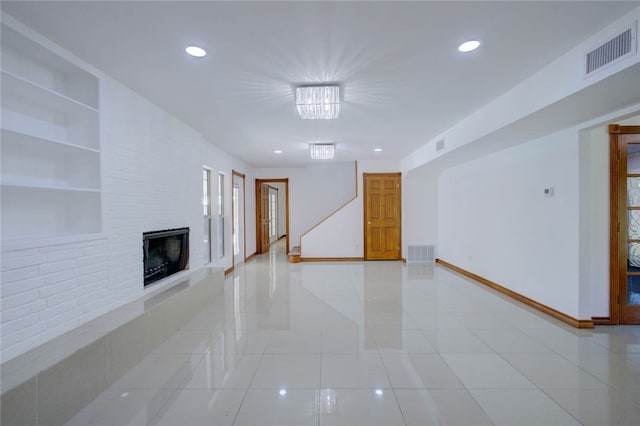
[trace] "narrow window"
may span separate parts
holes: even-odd
[[[224,187],[225,175],[222,173],[218,173],[218,197],[217,201],[218,209],[218,254],[219,258],[223,258],[225,255],[224,232]]]
[[[239,185],[234,182],[233,189],[233,217],[233,237],[232,235],[233,243],[233,247],[234,255],[237,256],[240,254],[240,248],[238,236],[239,228],[239,208],[240,210],[239,201]]]
[[[277,192],[270,192],[269,196],[270,204],[270,238],[272,242],[277,239],[277,223],[278,219],[277,206]]]
[[[202,192],[202,204],[203,210],[204,232],[203,240],[204,246],[204,261],[206,265],[212,261],[211,244],[211,232],[212,228],[211,224],[212,220],[211,209],[211,170],[203,167]]]

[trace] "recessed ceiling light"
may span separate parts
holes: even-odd
[[[274,153],[277,154],[283,154],[283,151],[281,150],[274,150]]]
[[[188,54],[194,57],[203,57],[206,55],[206,51],[203,49],[199,47],[195,46],[190,46],[185,49],[185,50]]]
[[[480,44],[480,42],[476,40],[471,40],[461,44],[457,49],[461,52],[469,52],[474,50],[478,48]]]
[[[374,152],[381,152],[384,150],[381,148],[374,148]]]

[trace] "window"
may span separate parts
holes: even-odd
[[[278,216],[277,207],[277,192],[270,192],[269,196],[270,212],[270,238],[272,242],[277,238]]]
[[[239,219],[240,215],[239,212],[240,208],[239,201],[239,185],[234,183],[233,188],[233,216],[233,229],[234,229],[232,238],[233,240],[233,247],[234,255],[237,256],[240,254],[240,246],[238,237],[239,227]]]
[[[205,264],[212,262],[211,243],[211,232],[212,228],[211,224],[212,220],[211,211],[211,170],[203,167],[202,192],[202,204],[203,210],[204,232],[203,240],[204,246],[204,260]]]
[[[225,195],[224,186],[225,177],[224,173],[218,173],[218,196],[217,201],[218,209],[218,257],[222,259],[225,255],[224,232],[224,193]]]

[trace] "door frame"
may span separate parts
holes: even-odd
[[[271,191],[275,191],[276,201],[276,229],[275,240],[272,240],[273,235],[271,233],[271,223],[270,226],[270,231],[269,240],[270,244],[274,243],[278,240],[279,218],[278,212],[279,202],[278,197],[279,199],[279,189],[269,184],[268,183],[269,203],[269,208],[270,214],[272,210],[271,207],[271,195],[274,193]]]
[[[247,258],[246,253],[246,212],[245,175],[237,171],[232,169],[231,190],[231,195],[232,199],[231,206],[232,213],[231,214],[231,238],[232,242],[231,246],[232,264],[232,268],[235,267],[235,247],[233,247],[233,237],[235,230],[235,223],[234,219],[235,213],[234,208],[233,197],[234,177],[240,177],[242,180],[242,205],[243,247],[243,262],[245,262]]]
[[[262,210],[261,209],[261,199],[260,188],[262,184],[277,183],[285,183],[285,208],[286,248],[286,254],[288,254],[290,250],[289,212],[289,178],[270,178],[268,179],[255,179],[256,205],[256,254],[262,254],[261,249],[261,234],[260,230]]]
[[[365,261],[369,260],[367,256],[368,229],[367,222],[368,197],[367,176],[397,176],[399,185],[398,190],[398,203],[399,209],[398,216],[399,214],[398,223],[398,243],[399,247],[397,259],[388,259],[391,260],[402,260],[402,194],[401,190],[402,186],[402,173],[398,172],[393,173],[362,173],[363,179],[363,258]]]
[[[616,124],[611,124],[608,128],[609,135],[610,191],[610,264],[610,288],[609,295],[610,314],[608,324],[615,325],[620,323],[620,272],[623,262],[625,269],[627,256],[626,249],[626,229],[623,231],[625,235],[624,244],[621,244],[620,231],[620,219],[619,215],[620,207],[619,203],[624,202],[626,208],[626,182],[623,186],[620,181],[619,171],[620,161],[618,145],[619,143],[619,135],[632,134],[640,134],[640,126],[623,126]],[[599,322],[600,325],[608,322]]]

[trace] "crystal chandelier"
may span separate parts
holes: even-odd
[[[326,160],[334,158],[335,146],[334,144],[310,144],[309,146],[311,158],[315,160]]]
[[[338,118],[340,108],[340,89],[338,85],[332,86],[305,86],[296,88],[296,106],[301,119],[333,119]]]

